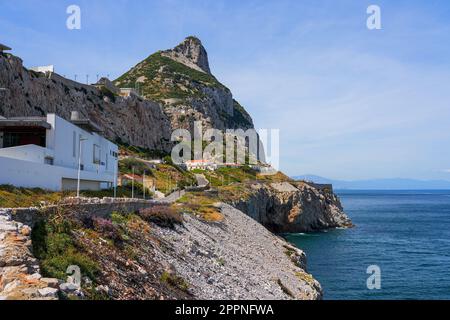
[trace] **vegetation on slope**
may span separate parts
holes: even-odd
[[[44,276],[56,278],[65,281],[67,277],[66,271],[68,266],[75,265],[80,267],[83,279],[82,284],[82,289],[87,299],[157,299],[161,297],[173,299],[186,299],[189,295],[188,290],[189,284],[171,270],[167,269],[153,258],[158,251],[165,250],[160,242],[151,235],[152,222],[162,227],[172,227],[175,220],[178,225],[183,223],[181,216],[177,211],[167,206],[161,206],[134,213],[120,212],[112,212],[109,217],[102,218],[94,216],[82,216],[74,212],[67,212],[48,213],[43,220],[34,227],[32,232],[33,252],[40,261],[42,272]],[[99,285],[109,286],[110,292],[104,293],[94,289]],[[62,296],[62,298],[77,298],[72,296]],[[86,277],[91,281],[85,281]]]
[[[217,89],[230,93],[229,89],[222,84],[212,75],[191,68],[168,57],[163,56],[161,52],[156,52],[137,65],[129,71],[113,82],[119,87],[125,87],[136,88],[143,97],[165,104],[172,105],[185,104],[189,105],[193,100],[201,100],[208,97],[205,89]],[[219,114],[223,121],[231,128],[245,128],[252,127],[250,116],[240,104],[234,100],[233,103],[233,116],[226,114]],[[180,115],[178,120],[181,124],[187,119],[186,115]]]
[[[213,76],[191,68],[183,64],[162,55],[161,52],[156,52],[140,63],[132,69],[113,82],[118,86],[123,87],[139,88],[141,95],[149,99],[162,102],[166,99],[178,99],[182,102],[192,98],[198,98],[203,96],[201,86],[226,88]]]
[[[177,211],[185,213],[191,214],[199,218],[208,222],[218,222],[223,220],[223,216],[217,206],[218,198],[210,193],[202,192],[191,192],[187,193],[176,202],[173,206]]]
[[[37,188],[21,188],[8,185],[0,185],[0,208],[36,207],[40,207],[42,205],[56,204],[66,197],[72,197],[76,196],[76,191],[55,192]],[[114,189],[105,189],[107,190],[93,191],[84,190],[79,193],[83,197],[97,197],[101,198],[106,197],[113,197],[114,193]],[[132,186],[119,186],[116,191],[117,193],[117,197],[131,197],[132,193]],[[141,184],[136,183],[134,193],[135,197],[143,197],[143,188]]]

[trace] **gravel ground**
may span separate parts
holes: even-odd
[[[207,223],[185,214],[185,225],[174,230],[158,228],[153,230],[162,243],[165,250],[157,255],[161,262],[170,264],[178,274],[189,283],[190,291],[196,299],[254,299],[258,300],[277,299],[320,299],[322,295],[320,284],[304,270],[305,262],[305,257],[304,253],[271,233],[261,225],[240,211],[228,205],[219,204],[221,211],[225,218],[221,223]]]

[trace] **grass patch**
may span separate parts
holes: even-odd
[[[129,156],[149,160],[157,159],[161,159],[164,157],[168,155],[167,153],[159,150],[153,150],[146,148],[134,146],[124,142],[119,138],[118,139],[117,137],[116,142],[119,146],[120,154]]]
[[[65,280],[67,276],[66,271],[70,265],[76,265],[80,267],[82,274],[94,280],[99,270],[98,265],[87,255],[80,251],[72,236],[72,231],[75,226],[63,218],[61,219],[43,220],[37,223],[33,229],[32,236],[33,254],[39,259],[41,263],[42,274],[47,277],[51,277]]]
[[[295,274],[297,278],[309,284],[310,284],[314,283],[314,279],[312,275],[304,272],[296,272]]]
[[[134,174],[142,176],[144,173],[148,175],[152,173],[151,169],[148,164],[135,158],[126,158],[119,161],[119,171],[122,175],[126,173],[131,174],[134,168]]]
[[[0,207],[9,208],[39,206],[42,202],[55,203],[59,202],[65,195],[65,193],[59,192],[51,192],[38,188],[20,188],[9,185],[0,185]]]
[[[181,170],[169,164],[157,165],[157,169],[152,172],[155,178],[156,189],[166,194],[170,193],[177,188],[183,188],[186,186],[195,185],[196,181],[192,173]]]
[[[220,211],[216,206],[217,198],[212,197],[206,193],[202,192],[193,192],[191,193],[187,193],[176,202],[177,203],[172,206],[181,212],[192,214],[198,216],[202,219],[209,222],[218,222],[223,220],[223,216]]]
[[[167,284],[171,287],[178,289],[182,291],[187,292],[189,288],[189,284],[182,278],[174,274],[164,271],[161,276],[160,279],[162,283],[166,283]]]
[[[168,205],[162,205],[144,209],[139,211],[139,216],[145,221],[154,223],[164,228],[169,228],[174,229],[176,225],[182,225],[183,223],[182,215],[176,210],[172,207]]]
[[[45,190],[37,188],[20,188],[9,185],[0,185],[0,208],[36,207],[38,207],[42,204],[50,205],[57,204],[66,197],[75,197],[77,192],[71,191],[57,192]],[[100,198],[107,197],[114,197],[114,189],[109,189],[94,191],[85,190],[80,192],[81,197],[96,197]],[[116,190],[117,197],[125,197],[130,198],[132,195],[132,188],[130,184],[129,186],[119,186]],[[141,198],[143,195],[143,187],[140,183],[135,183],[134,197]],[[147,196],[150,194],[147,190]]]

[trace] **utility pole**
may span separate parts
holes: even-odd
[[[117,165],[115,165],[114,168],[114,199],[116,198],[117,194]]]
[[[89,82],[89,75],[86,75],[86,83],[88,86]]]
[[[77,80],[77,74],[75,74],[74,79],[76,82]]]
[[[145,192],[146,194],[145,185],[145,172],[144,170],[143,177],[143,198],[145,201]]]

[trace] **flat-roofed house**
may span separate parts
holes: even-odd
[[[65,120],[54,114],[49,114],[45,117],[32,117],[0,118],[0,184],[9,184],[21,187],[37,187],[54,191],[69,190],[75,190],[77,186],[79,159],[81,160],[80,188],[84,190],[97,190],[111,187],[117,182],[118,146],[100,135],[101,131],[97,125],[87,119],[80,119],[77,113],[73,113],[71,122]]]
[[[199,160],[189,160],[184,162],[181,166],[188,171],[197,170],[206,170],[213,171],[217,169],[218,165],[210,160],[201,159]]]

